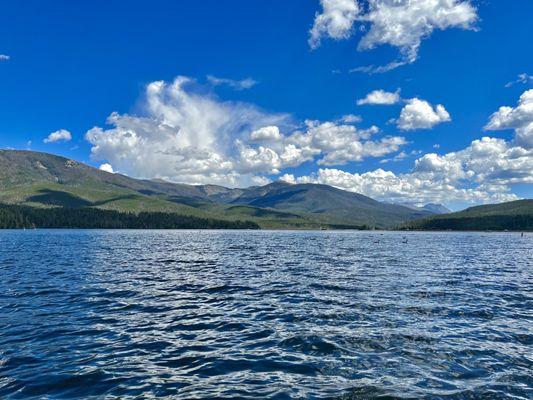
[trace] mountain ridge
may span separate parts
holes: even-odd
[[[476,206],[457,212],[440,215],[436,215],[421,219],[409,222],[404,227],[404,229],[423,230],[486,230],[533,231],[533,199],[524,199],[504,203]]]
[[[262,227],[295,228],[346,226],[351,227],[392,228],[408,221],[433,215],[431,211],[384,203],[363,195],[320,184],[294,184],[278,181],[262,186],[253,186],[246,188],[231,188],[215,185],[192,185],[168,182],[160,179],[135,179],[122,174],[105,172],[77,161],[47,153],[24,150],[0,150],[0,203],[41,207],[60,207],[69,208],[90,207],[125,212],[168,212],[205,218],[219,218],[233,220],[251,219]]]

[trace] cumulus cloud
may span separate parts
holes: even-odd
[[[70,132],[64,129],[60,129],[60,130],[53,132],[48,135],[48,137],[43,140],[44,143],[65,142],[71,141],[72,137],[72,136]]]
[[[514,129],[515,133],[515,140],[518,145],[529,149],[533,148],[533,88],[524,92],[520,97],[516,107],[503,106],[496,112],[492,114],[488,123],[485,127],[486,130],[497,130]]]
[[[367,68],[365,72],[385,72],[416,60],[422,40],[428,37],[436,30],[444,30],[449,28],[474,29],[478,18],[476,10],[469,1],[455,0],[368,0],[367,11],[362,13],[357,1],[328,1],[321,1],[323,12],[315,17],[315,24],[310,32],[309,42],[312,48],[319,46],[321,37],[330,37],[336,39],[346,39],[350,37],[354,23],[358,22],[369,28],[358,43],[358,51],[370,50],[382,45],[388,45],[398,48],[400,52],[400,58],[384,66],[378,67],[361,67]]]
[[[277,126],[268,126],[257,129],[250,134],[250,139],[257,142],[264,141],[280,141],[282,138],[282,134]]]
[[[10,57],[9,55],[1,54],[0,55],[0,61],[7,61],[11,58]]]
[[[400,116],[396,121],[397,127],[402,130],[430,129],[436,125],[445,122],[451,121],[450,115],[444,107],[443,105],[432,106],[431,104],[424,100],[413,98],[406,100],[406,104],[401,111]]]
[[[188,183],[220,183],[231,185],[251,183],[252,176],[239,173],[237,161],[234,157],[236,152],[235,140],[265,126],[282,126],[288,122],[288,115],[267,113],[250,104],[235,102],[224,102],[214,96],[198,93],[195,89],[196,82],[189,78],[180,76],[170,83],[159,81],[150,83],[146,88],[143,115],[133,115],[112,113],[106,122],[112,127],[108,129],[95,127],[86,133],[86,138],[92,145],[92,159],[107,161],[122,172],[136,177],[159,178]]]
[[[477,14],[475,9],[468,1],[450,0],[370,0],[369,4],[370,10],[363,18],[370,23],[370,29],[359,43],[358,48],[362,50],[372,49],[378,46],[386,44],[399,48],[404,60],[411,63],[416,60],[422,39],[430,36],[433,31],[437,29],[443,30],[454,27],[465,29],[472,29],[474,24],[477,20]]]
[[[225,78],[221,78],[211,75],[207,75],[207,79],[212,85],[217,86],[225,85],[230,87],[236,90],[241,90],[250,89],[258,83],[257,81],[251,78],[247,78],[242,80],[236,80]]]
[[[363,194],[383,201],[408,202],[423,204],[430,202],[445,203],[455,202],[474,203],[501,202],[519,199],[511,190],[511,184],[533,184],[533,149],[517,146],[516,143],[496,138],[485,137],[473,141],[469,146],[462,150],[441,155],[434,153],[425,154],[416,160],[412,172],[399,174],[379,169],[360,174],[348,172],[333,168],[324,168],[310,175],[295,177],[291,175],[283,175],[282,179],[295,183],[320,183]],[[403,153],[399,153],[398,157],[404,158]]]
[[[292,183],[317,183],[330,185],[345,190],[360,193],[379,200],[398,203],[409,202],[420,205],[430,202],[439,203],[461,202],[472,203],[499,202],[515,200],[518,198],[514,194],[503,191],[489,191],[478,188],[463,188],[441,182],[435,182],[421,179],[415,174],[398,174],[380,169],[363,173],[352,173],[336,169],[319,169],[317,173],[296,178],[292,176],[283,176],[282,178]]]
[[[302,154],[307,155],[307,160],[310,156],[319,155],[323,156],[316,161],[320,165],[342,165],[352,161],[359,161],[369,157],[380,157],[394,152],[407,143],[405,138],[396,136],[386,136],[378,140],[370,140],[372,135],[379,133],[379,128],[373,126],[368,129],[360,129],[352,125],[338,124],[331,122],[324,122],[308,120],[306,123],[307,128],[305,132],[296,132],[287,138],[287,143],[293,144],[302,150]]]
[[[111,164],[107,163],[104,163],[99,166],[99,168],[102,172],[103,171],[110,173],[115,173],[115,172]]]
[[[225,102],[214,96],[196,91],[194,79],[179,77],[170,83],[160,81],[151,83],[146,87],[144,115],[133,115],[112,113],[107,120],[109,128],[95,127],[86,133],[86,138],[92,146],[91,153],[93,159],[108,162],[123,173],[142,178],[160,178],[176,182],[193,183],[216,183],[231,186],[249,185],[265,179],[264,175],[277,174],[283,169],[318,159],[319,163],[326,165],[339,165],[369,157],[378,157],[396,151],[406,143],[404,138],[387,136],[377,139],[370,138],[380,132],[378,128],[359,129],[353,123],[309,121],[296,130],[288,115],[267,113],[250,104],[234,102]]]
[[[449,204],[455,202],[476,204],[483,203],[509,201],[519,199],[511,190],[513,184],[533,184],[533,147],[528,139],[532,136],[525,136],[532,122],[532,111],[533,89],[523,93],[516,107],[502,107],[492,115],[486,127],[486,130],[515,129],[515,138],[508,141],[500,138],[482,137],[471,142],[469,146],[461,150],[444,154],[430,153],[419,156],[410,172],[398,174],[381,168],[363,173],[352,173],[335,168],[321,168],[315,173],[297,177],[292,174],[284,174],[281,179],[294,183],[320,183],[363,194],[383,201],[394,202],[408,202],[421,205],[430,202]],[[387,162],[405,158],[411,155],[418,155],[418,150],[407,153],[403,151],[392,158],[381,161]]]
[[[313,48],[319,47],[323,37],[328,37],[337,40],[350,38],[353,30],[353,25],[360,11],[357,0],[319,0],[322,7],[322,13],[317,13],[315,16],[314,24],[310,32],[309,45]]]
[[[381,90],[375,90],[367,94],[365,98],[357,100],[357,105],[390,105],[398,103],[400,100],[400,90],[393,92],[389,92],[379,89]]]
[[[318,173],[291,179],[286,176],[282,178],[291,182],[309,183],[320,183],[363,194],[384,201],[400,202],[409,201],[423,204],[429,202],[445,203],[456,202],[478,203],[497,202],[516,200],[517,196],[510,192],[509,184],[518,183],[533,183],[533,152],[524,149],[510,147],[501,139],[484,138],[475,141],[465,150],[440,156],[436,154],[427,154],[417,160],[412,173],[398,174],[380,169],[360,174],[347,172],[337,169],[319,169]]]
[[[92,158],[109,164],[126,174],[142,178],[160,178],[175,182],[194,183],[216,183],[228,186],[244,186],[268,183],[276,174],[290,182],[310,182],[323,183],[360,193],[386,201],[422,203],[433,202],[455,202],[480,203],[512,200],[517,198],[511,191],[512,184],[533,184],[533,150],[524,139],[524,129],[530,125],[530,108],[532,91],[524,92],[516,107],[501,107],[490,119],[486,129],[515,129],[514,140],[485,137],[473,141],[465,149],[445,154],[432,153],[421,155],[416,151],[407,152],[404,147],[407,143],[404,137],[384,135],[375,125],[365,130],[356,125],[357,118],[342,118],[336,121],[307,120],[300,124],[294,122],[288,115],[268,113],[250,104],[224,101],[201,90],[195,90],[196,83],[189,78],[179,77],[169,83],[160,81],[149,84],[146,89],[143,114],[137,115],[112,113],[108,119],[108,128],[96,127],[87,132],[86,137],[92,146]],[[358,174],[340,170],[337,166],[373,157],[378,159],[387,156],[387,161],[396,161],[412,156],[417,157],[410,172],[400,174],[380,169]],[[286,174],[288,168],[296,167],[308,161],[320,167],[317,172],[302,176]],[[420,114],[436,114],[440,121],[445,119],[444,108],[434,107],[417,98],[432,111]],[[407,127],[429,126],[420,123],[421,117],[412,117]],[[416,103],[412,99],[407,101],[406,107]],[[343,119],[355,121],[346,124]]]

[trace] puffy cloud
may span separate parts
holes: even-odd
[[[357,105],[390,105],[398,103],[400,100],[400,89],[395,92],[387,92],[383,90],[375,90],[369,93],[368,93],[366,97],[357,101]]]
[[[314,24],[310,32],[309,45],[313,48],[317,48],[320,44],[322,38],[327,37],[338,40],[347,38],[351,36],[354,22],[360,11],[357,0],[321,0],[322,13],[316,13]]]
[[[252,78],[248,78],[241,80],[236,80],[225,78],[221,78],[211,75],[207,75],[207,79],[212,85],[216,86],[225,85],[230,87],[236,90],[242,90],[249,89],[256,85],[258,82]]]
[[[274,150],[265,146],[259,146],[257,149],[246,145],[239,140],[237,144],[240,150],[240,160],[239,167],[241,173],[260,173],[275,174],[279,173],[279,169],[283,166],[282,161],[278,153]]]
[[[421,179],[415,174],[401,174],[397,175],[390,171],[379,169],[360,174],[356,173],[351,173],[337,169],[319,169],[318,173],[293,179],[292,183],[320,183],[363,194],[382,201],[401,203],[408,202],[421,205],[429,202],[440,203],[458,202],[475,203],[511,201],[517,199],[516,195],[503,191],[491,191],[475,188],[462,188],[441,182],[437,182]],[[284,176],[285,180],[292,177]]]
[[[258,129],[254,131],[250,134],[250,139],[253,141],[278,141],[282,139],[282,134],[277,126],[267,126]]]
[[[48,137],[43,140],[44,143],[51,143],[63,141],[63,142],[67,142],[71,140],[72,136],[70,132],[64,129],[63,129],[56,131],[49,134]]]
[[[107,163],[104,163],[99,166],[99,168],[102,172],[103,171],[110,173],[115,173],[115,172],[111,164]]]
[[[509,185],[533,183],[533,151],[514,146],[502,139],[485,137],[475,140],[463,150],[442,155],[431,153],[416,159],[412,173],[398,174],[380,169],[360,174],[347,172],[337,169],[319,169],[317,173],[296,178],[286,175],[281,178],[294,183],[321,183],[364,194],[383,201],[402,202],[408,201],[423,204],[430,202],[448,203],[453,202],[480,203],[517,200],[517,196],[511,193]]]
[[[337,39],[348,39],[351,35],[353,26],[356,21],[369,26],[358,45],[358,50],[370,50],[382,45],[390,45],[400,49],[401,58],[381,67],[359,67],[367,69],[363,72],[385,72],[407,63],[411,63],[417,59],[419,48],[423,39],[428,37],[436,30],[443,30],[451,28],[473,29],[478,18],[476,10],[469,1],[457,0],[368,0],[368,9],[362,13],[356,0],[334,1],[322,0],[323,13],[316,16],[314,26],[310,33],[309,43],[313,48],[320,45],[320,39],[325,36]]]
[[[297,183],[295,176],[293,174],[289,174],[287,173],[281,176],[280,176],[278,180],[279,180],[289,183],[293,184]]]
[[[398,151],[400,147],[407,143],[403,137],[386,137],[378,141],[356,142],[351,142],[348,146],[338,149],[327,154],[317,162],[320,165],[342,165],[352,161],[360,161],[364,158],[371,157],[380,157]]]
[[[383,138],[379,140],[369,140],[371,136],[379,132],[378,128],[374,126],[366,130],[360,129],[352,125],[341,125],[331,122],[310,121],[306,121],[307,127],[306,132],[296,132],[287,138],[287,142],[295,144],[302,149],[305,154],[312,155],[324,155],[316,162],[320,165],[342,165],[352,161],[359,161],[368,157],[379,157],[396,151],[407,142],[403,137],[389,136]]]
[[[451,119],[449,114],[446,110],[443,105],[438,105],[434,107],[426,101],[417,98],[406,100],[406,104],[401,111],[400,116],[396,122],[398,129],[405,130],[429,129],[438,124],[452,120]]]
[[[465,182],[473,183],[482,188],[487,186],[494,187],[499,187],[503,190],[508,190],[508,185],[520,183],[526,184],[533,183],[533,150],[528,150],[501,139],[486,137],[474,141],[465,149],[440,156],[432,153],[424,155],[416,161],[414,171],[420,178],[425,180],[442,182],[455,185]]]
[[[485,127],[486,130],[496,130],[515,129],[515,141],[518,145],[528,149],[533,148],[533,88],[524,92],[521,96],[516,107],[512,107],[504,106],[500,107],[498,111],[492,114],[488,123]]]
[[[370,22],[370,30],[360,41],[358,48],[362,50],[372,49],[378,46],[386,44],[399,48],[404,60],[409,63],[416,60],[418,52],[422,39],[429,36],[436,29],[443,30],[454,27],[466,29],[472,29],[474,23],[478,20],[475,8],[468,1],[452,0],[369,0],[369,12],[364,16],[364,20]]]
[[[306,120],[304,124],[295,125],[287,115],[267,113],[250,104],[224,101],[203,91],[195,91],[195,81],[179,76],[173,83],[153,82],[146,87],[143,115],[111,114],[106,128],[96,127],[87,132],[86,138],[92,145],[92,158],[113,166],[121,172],[140,178],[161,178],[176,182],[195,183],[216,183],[228,186],[242,186],[267,183],[273,175],[283,174],[282,178],[291,182],[312,182],[325,183],[387,201],[434,202],[451,202],[456,201],[476,203],[510,200],[517,198],[510,191],[511,185],[533,183],[533,148],[525,146],[518,131],[526,124],[531,93],[526,91],[515,108],[502,108],[490,118],[488,129],[516,129],[515,141],[486,137],[476,140],[462,150],[445,154],[430,153],[418,157],[411,172],[398,174],[380,169],[360,174],[351,173],[331,167],[372,157],[381,157],[392,154],[391,162],[419,153],[401,151],[406,142],[402,136],[384,136],[376,126],[364,130],[353,124],[344,122],[345,117],[335,121]],[[323,167],[313,174],[297,177],[285,174],[287,168],[296,167],[306,162],[313,162]],[[410,99],[404,109],[418,101],[427,104],[432,113],[439,115],[439,109],[422,100]],[[409,126],[421,125],[415,117]],[[443,107],[438,118],[442,119],[445,111]]]
[[[180,76],[170,83],[159,81],[151,83],[146,87],[143,116],[112,113],[106,122],[113,127],[106,129],[95,127],[87,132],[86,138],[92,145],[92,158],[96,160],[105,160],[124,173],[141,178],[161,178],[175,181],[193,183],[219,183],[228,185],[249,184],[254,177],[238,173],[234,157],[237,152],[235,140],[246,135],[250,132],[266,126],[285,124],[288,120],[288,115],[267,113],[250,104],[234,102],[224,102],[211,95],[200,94],[195,91],[196,82],[189,78]]]
[[[533,148],[533,122],[531,122],[527,125],[516,129],[515,134],[515,139],[516,143],[524,147],[529,149]]]
[[[406,143],[404,137],[386,136],[378,140],[370,140],[371,136],[378,133],[379,129],[373,126],[368,129],[360,129],[352,125],[340,124],[333,122],[324,122],[307,120],[305,131],[296,131],[288,136],[278,135],[279,131],[268,126],[268,133],[261,129],[252,133],[250,144],[238,141],[239,155],[237,167],[240,172],[253,173],[265,172],[271,174],[276,174],[285,168],[297,166],[307,161],[315,161],[320,165],[342,165],[354,161],[359,161],[369,157],[378,157],[395,152]],[[249,145],[257,141],[257,136],[261,137],[263,144],[256,148]]]
[[[10,57],[9,55],[1,54],[0,55],[0,61],[7,61],[11,58]]]
[[[477,204],[481,203],[509,201],[519,198],[510,191],[513,184],[533,184],[533,147],[531,143],[531,127],[533,120],[533,90],[528,90],[522,94],[516,107],[502,107],[491,116],[486,130],[515,129],[515,138],[511,142],[500,138],[485,137],[472,141],[469,146],[461,150],[441,155],[434,153],[425,154],[416,159],[412,172],[399,174],[379,169],[360,174],[348,172],[333,168],[323,168],[310,175],[297,177],[285,174],[282,178],[290,182],[310,182],[328,184],[344,189],[364,194],[383,201],[408,202],[423,204],[430,202],[447,203],[457,202]],[[404,158],[409,154],[401,152],[386,162]]]
[[[268,114],[249,104],[223,101],[211,95],[197,93],[194,80],[184,77],[178,77],[171,83],[158,81],[150,84],[146,87],[144,112],[142,116],[112,113],[107,120],[109,128],[94,127],[86,133],[86,138],[92,146],[91,153],[93,159],[107,162],[122,172],[139,178],[162,178],[171,181],[189,183],[215,183],[231,186],[249,185],[265,177],[261,175],[277,174],[285,168],[296,166],[319,157],[318,162],[325,165],[338,165],[361,160],[366,157],[377,157],[397,151],[406,141],[400,137],[385,137],[378,140],[370,140],[371,136],[378,133],[379,129],[373,126],[368,129],[359,129],[351,123],[307,121],[303,130],[294,130],[286,114]],[[288,136],[282,134],[280,127],[292,131]]]

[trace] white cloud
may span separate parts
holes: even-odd
[[[274,133],[269,136],[269,140],[261,140],[262,146],[256,147],[250,146],[257,140],[253,140],[248,144],[239,140],[238,144],[240,156],[238,164],[241,171],[258,173],[262,171],[271,174],[276,174],[285,168],[297,166],[307,161],[315,161],[320,165],[342,165],[354,161],[359,161],[371,157],[378,157],[395,152],[406,143],[404,137],[386,136],[378,140],[370,140],[371,136],[378,133],[379,129],[373,126],[368,129],[360,129],[352,125],[339,124],[334,122],[324,122],[308,120],[304,131],[297,130],[290,135],[278,137],[276,130],[268,129]],[[261,129],[261,138],[266,136]],[[275,135],[278,139],[274,140]]]
[[[405,144],[405,139],[400,137],[385,137],[375,140],[369,139],[380,131],[375,125],[367,129],[360,129],[353,125],[336,122],[307,121],[304,130],[294,130],[286,114],[269,114],[250,104],[222,101],[210,95],[194,92],[194,81],[185,77],[177,77],[173,83],[153,82],[146,87],[144,116],[112,113],[106,122],[111,126],[108,130],[97,126],[86,133],[86,138],[92,145],[92,158],[110,163],[124,173],[141,178],[160,178],[176,182],[195,183],[216,183],[231,186],[248,185],[260,179],[262,174],[276,174],[285,168],[296,166],[319,157],[318,162],[325,165],[338,165],[361,160],[367,157],[379,157],[396,151]],[[288,136],[282,134],[281,128],[293,130]]]
[[[440,123],[447,122],[451,120],[449,113],[446,110],[443,105],[438,105],[434,107],[426,101],[417,98],[406,100],[406,104],[401,111],[400,116],[396,122],[398,129],[405,130],[429,129]]]
[[[359,50],[367,50],[386,44],[399,48],[403,59],[407,62],[412,62],[416,60],[422,39],[428,37],[436,29],[443,30],[454,27],[465,29],[472,29],[474,24],[478,19],[475,8],[468,1],[452,0],[369,0],[369,12],[364,16],[364,20],[370,23],[370,29],[361,40],[358,46]]]
[[[86,138],[92,145],[92,158],[96,160],[105,160],[124,173],[137,177],[157,178],[190,183],[219,183],[233,186],[239,184],[249,184],[253,177],[238,171],[236,140],[261,127],[284,124],[288,122],[288,115],[267,113],[250,104],[234,102],[224,102],[211,95],[195,93],[195,81],[190,78],[179,76],[171,83],[160,81],[150,83],[146,89],[143,116],[112,113],[106,122],[113,126],[109,129],[95,127],[87,132]]]
[[[0,61],[6,61],[10,60],[10,56],[9,55],[1,54],[0,55]]]
[[[510,201],[519,198],[510,191],[510,184],[533,184],[533,150],[520,147],[501,139],[484,137],[474,141],[466,148],[460,151],[439,155],[434,153],[426,154],[416,160],[412,173],[398,174],[380,169],[360,174],[347,172],[337,169],[319,169],[317,173],[302,177],[286,176],[281,178],[291,182],[310,183],[323,183],[366,195],[383,201],[398,202],[408,201],[421,204],[430,202],[443,203],[459,202],[468,203],[480,203]]]
[[[412,150],[411,152],[407,153],[404,151],[402,151],[391,158],[386,158],[379,161],[380,164],[383,164],[391,162],[398,162],[408,158],[411,156],[420,155],[422,152],[419,150]]]
[[[359,161],[369,157],[379,157],[394,152],[407,143],[403,137],[389,136],[384,137],[379,140],[369,140],[371,136],[376,134],[380,131],[377,127],[373,126],[366,130],[360,129],[352,125],[340,125],[333,122],[306,121],[307,128],[306,132],[296,132],[287,138],[287,142],[297,145],[306,155],[323,155],[317,162],[320,165],[342,165],[352,161]]]
[[[277,179],[288,183],[293,184],[297,183],[296,180],[295,176],[292,174],[287,173],[281,176]]]
[[[459,183],[463,180],[476,183],[482,187],[488,185],[497,185],[504,188],[511,184],[522,183],[533,183],[533,151],[517,146],[502,139],[484,137],[474,141],[465,149],[440,156],[432,153],[426,154],[416,161],[414,171],[420,176],[430,180],[451,183]]]
[[[489,123],[485,127],[486,130],[496,130],[515,129],[515,140],[518,145],[528,149],[533,148],[533,88],[524,92],[519,99],[518,104],[515,108],[506,106],[500,107],[499,110],[491,115]]]
[[[242,90],[249,89],[256,85],[258,82],[252,78],[248,78],[241,80],[236,80],[225,78],[221,78],[211,75],[207,75],[207,79],[212,85],[216,86],[225,85],[230,87],[236,90]]]
[[[51,143],[63,141],[63,142],[67,142],[71,140],[72,136],[70,132],[64,129],[63,129],[56,131],[49,134],[48,137],[44,139],[44,143]]]
[[[319,169],[317,173],[298,177],[286,174],[281,178],[293,183],[300,182],[321,183],[364,194],[380,200],[392,202],[412,202],[420,205],[431,202],[448,204],[452,203],[473,204],[509,201],[519,199],[511,190],[513,184],[533,184],[533,147],[531,143],[531,128],[533,117],[533,89],[523,93],[516,107],[502,107],[492,115],[486,127],[486,130],[515,129],[515,138],[510,141],[498,138],[485,137],[472,141],[470,145],[461,150],[441,155],[434,153],[424,154],[417,159],[411,172],[398,174],[380,169],[360,174],[348,172],[332,168]],[[401,152],[388,161],[406,158],[409,154]]]
[[[250,139],[257,142],[266,141],[278,141],[282,139],[282,134],[277,126],[268,126],[257,129],[250,134]]]
[[[381,90],[375,90],[367,94],[365,98],[357,100],[357,105],[390,105],[398,103],[400,100],[400,92],[399,88],[396,92],[389,92],[379,89]]]
[[[529,75],[525,73],[520,73],[515,81],[511,81],[506,84],[505,87],[509,88],[516,84],[533,84],[533,76]]]
[[[110,173],[115,173],[115,172],[111,164],[107,163],[104,163],[99,166],[99,168],[102,172],[103,171]]]
[[[322,7],[322,13],[317,13],[315,17],[314,24],[310,32],[309,45],[313,48],[319,47],[323,37],[328,37],[337,40],[350,38],[354,22],[360,11],[357,0],[319,0]]]
[[[223,101],[201,90],[201,94],[195,91],[194,80],[179,76],[174,82],[152,82],[146,89],[144,113],[140,116],[114,113],[108,118],[109,128],[95,127],[87,132],[86,138],[92,145],[92,158],[113,166],[123,173],[142,178],[162,178],[170,181],[190,183],[216,183],[228,186],[244,186],[267,183],[275,175],[282,175],[283,179],[294,182],[312,182],[325,183],[387,201],[404,202],[454,202],[481,203],[517,199],[510,189],[513,184],[533,184],[533,150],[521,136],[522,128],[529,125],[529,108],[532,92],[524,92],[516,108],[503,107],[491,117],[486,129],[515,129],[515,139],[511,141],[487,137],[476,140],[462,150],[441,155],[432,153],[419,156],[415,150],[410,153],[403,151],[406,141],[402,136],[384,136],[376,126],[364,130],[350,122],[308,120],[296,127],[286,114],[270,114],[250,104]],[[332,167],[373,157],[379,158],[392,154],[389,162],[412,156],[418,156],[411,172],[398,174],[380,169],[360,174],[351,173]],[[295,177],[286,174],[286,169],[298,166],[306,162],[312,162],[324,167],[311,175]],[[412,98],[405,107],[414,104],[413,100],[425,103],[440,120],[444,119],[444,108],[440,111],[422,100]],[[410,120],[409,127],[420,126],[421,116]]]
[[[325,36],[337,39],[346,39],[350,37],[354,23],[359,22],[368,28],[358,44],[358,51],[369,50],[382,45],[389,45],[400,49],[401,58],[382,67],[358,67],[367,69],[363,72],[385,72],[405,64],[414,62],[417,58],[420,45],[423,39],[427,38],[436,30],[443,30],[451,28],[473,29],[478,19],[476,10],[468,0],[368,0],[368,6],[366,12],[361,12],[357,1],[328,1],[322,0],[323,13],[316,16],[314,26],[310,33],[309,44],[314,48],[320,45],[320,39]]]
[[[420,205],[431,203],[445,203],[456,202],[475,203],[498,202],[517,200],[517,195],[503,191],[488,191],[476,188],[462,188],[441,182],[434,182],[421,179],[415,174],[398,174],[380,169],[363,173],[351,173],[337,169],[319,169],[316,174],[296,178],[290,183],[317,183],[331,185],[346,190],[360,193],[379,200],[398,203],[407,202]]]
[[[362,117],[358,115],[350,114],[349,114],[342,116],[338,121],[346,124],[355,124],[361,122],[362,122]]]

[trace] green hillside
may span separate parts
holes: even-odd
[[[249,189],[236,199],[232,203],[245,204],[256,207],[271,208],[287,212],[305,214],[312,214],[316,219],[331,223],[344,224],[366,225],[385,228],[393,226],[405,221],[431,215],[431,212],[420,209],[414,209],[398,205],[382,203],[360,194],[344,191],[327,185],[311,184],[290,184],[282,182],[276,182],[262,187]]]
[[[218,199],[225,196],[229,201],[243,193],[241,189],[229,189],[213,185],[198,186],[175,184],[163,181],[137,180],[118,174],[111,174],[69,159],[49,154],[27,151],[0,150],[0,204],[24,206],[45,209],[57,208],[66,209],[91,208],[137,214],[145,212],[167,213],[212,220],[219,220],[233,222],[248,221],[265,228],[317,228],[322,226],[322,222],[298,215],[251,207],[238,207],[228,204],[214,202],[210,198]]]
[[[410,222],[404,226],[405,229],[426,230],[500,230],[529,231],[533,230],[533,200],[520,200],[516,201],[498,204],[472,207],[462,211],[453,213],[435,216]]]
[[[264,228],[293,229],[334,228],[388,228],[418,218],[431,215],[430,211],[379,202],[365,196],[324,185],[308,184],[293,185],[283,182],[276,182],[269,185],[235,189],[214,185],[196,185],[176,184],[159,180],[142,180],[102,171],[79,162],[55,155],[30,151],[0,150],[0,204],[47,209],[57,208],[66,209],[77,209],[84,208],[114,211],[122,213],[166,213],[214,220],[233,221],[250,221]]]

